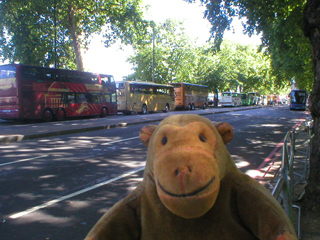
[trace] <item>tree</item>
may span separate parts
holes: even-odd
[[[275,90],[273,87],[275,80],[271,70],[271,63],[269,57],[261,52],[255,46],[245,46],[229,41],[223,41],[220,47],[220,51],[212,52],[211,46],[204,47],[203,56],[199,61],[201,65],[198,69],[201,69],[201,73],[197,75],[201,80],[202,84],[207,85],[215,92],[220,91],[229,91],[231,90],[236,91],[239,87],[242,92],[258,91],[263,94],[273,93]]]
[[[320,179],[320,153],[319,149],[320,143],[320,14],[319,16],[320,8],[320,1],[316,0],[308,0],[307,4],[304,11],[304,32],[309,39],[312,47],[312,58],[314,78],[314,84],[313,89],[311,94],[310,109],[314,121],[314,125],[313,129],[314,133],[314,137],[312,141],[311,149],[310,170],[310,176],[308,185],[306,189],[306,206],[311,209],[319,211],[320,209],[320,185],[319,187]]]
[[[240,85],[243,91],[258,91],[266,94],[275,90],[270,86],[274,85],[274,78],[271,74],[270,65],[270,60],[266,54],[259,52],[257,48],[252,46],[242,46],[233,42],[223,42],[219,51],[214,51],[210,45],[206,46],[196,46],[187,38],[181,23],[174,22],[168,19],[166,22],[149,28],[149,32],[145,37],[146,41],[141,43],[135,47],[135,54],[128,59],[134,65],[135,73],[128,78],[146,81],[151,81],[153,72],[153,55],[155,59],[155,82],[161,83],[180,82],[184,82],[200,84],[208,86],[210,91],[216,92],[236,90]],[[155,48],[151,43],[151,39],[155,37],[156,44]]]
[[[146,22],[142,20],[142,12],[140,9],[141,0],[116,0],[100,1],[70,0],[66,1],[58,0],[50,0],[46,1],[36,0],[27,2],[22,0],[4,0],[0,2],[0,52],[3,57],[11,62],[17,61],[22,63],[45,66],[49,66],[58,61],[58,66],[75,69],[83,70],[82,58],[80,48],[86,48],[90,41],[90,36],[95,33],[104,33],[106,47],[113,43],[118,39],[125,43],[131,43],[137,40],[141,32],[145,32],[145,26]]]
[[[272,62],[273,73],[277,78],[277,85],[281,86],[283,83],[287,83],[294,79],[298,86],[307,87],[307,90],[311,90],[312,74],[311,66],[310,45],[302,30],[302,13],[306,1],[295,0],[291,1],[276,1],[270,0],[264,1],[256,0],[252,1],[244,0],[200,0],[207,8],[205,15],[212,25],[211,33],[214,40],[214,44],[215,48],[219,49],[222,42],[224,31],[230,28],[233,18],[238,17],[243,20],[244,32],[250,36],[256,33],[262,33],[262,44],[267,53],[271,56]],[[184,0],[190,2],[195,2],[195,0]]]
[[[250,35],[257,33],[262,33],[263,46],[270,55],[272,60],[272,66],[278,79],[277,84],[280,85],[285,84],[294,79],[300,88],[306,88],[308,91],[312,85],[313,73],[314,75],[314,82],[311,97],[310,108],[314,123],[313,128],[315,135],[312,141],[311,158],[310,167],[311,171],[305,197],[308,207],[314,209],[320,209],[320,189],[319,185],[320,175],[320,154],[319,150],[320,140],[320,40],[320,18],[318,13],[320,12],[320,5],[319,0],[313,0],[303,1],[297,0],[289,1],[259,0],[202,0],[200,1],[208,6],[204,16],[212,23],[212,27],[211,31],[215,41],[215,47],[219,50],[223,37],[224,30],[229,28],[233,18],[237,16],[245,20],[244,24],[244,32]],[[304,34],[310,39],[312,48],[312,57],[310,53],[310,45],[307,38],[303,35],[303,21],[305,25]],[[313,63],[313,72],[311,69],[311,58]],[[193,3],[196,0],[186,0]]]
[[[165,22],[157,25],[154,23],[150,23],[149,32],[144,37],[145,41],[141,41],[134,45],[135,54],[128,59],[134,66],[135,73],[127,79],[136,79],[146,81],[151,81],[154,67],[155,82],[160,83],[169,83],[177,80],[182,81],[192,82],[194,78],[192,76],[192,65],[194,61],[194,47],[192,47],[190,40],[184,32],[184,29],[181,23],[171,20],[166,20]],[[155,66],[153,66],[153,56],[155,60]],[[156,41],[153,46],[152,41]]]

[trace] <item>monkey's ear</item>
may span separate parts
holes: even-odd
[[[148,146],[149,142],[150,139],[153,133],[157,126],[155,125],[147,125],[143,127],[140,132],[139,137],[142,143],[146,146]]]
[[[228,123],[225,122],[215,123],[216,128],[220,134],[222,138],[224,143],[226,144],[230,142],[233,139],[234,133],[232,126]]]

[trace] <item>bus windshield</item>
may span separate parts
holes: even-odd
[[[16,72],[16,66],[4,66],[0,68],[0,79],[13,78],[15,78]]]
[[[290,95],[290,97],[291,103],[304,104],[306,103],[307,96],[306,91],[292,91]]]
[[[12,97],[17,96],[17,92],[16,73],[16,66],[1,66],[0,69],[0,104],[4,104],[9,101],[8,99],[4,99],[4,97]]]

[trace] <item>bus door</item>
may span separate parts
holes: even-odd
[[[117,84],[117,105],[118,111],[124,111],[129,110],[128,107],[128,98],[130,93],[129,84],[126,84],[125,82],[121,82]]]
[[[175,103],[175,107],[178,108],[184,108],[185,106],[185,100],[184,96],[183,87],[181,84],[174,84],[174,89]]]
[[[78,114],[76,113],[77,109],[75,95],[75,93],[70,93],[71,92],[67,93],[63,93],[61,94],[62,102],[65,106],[66,114],[66,116],[77,116]]]

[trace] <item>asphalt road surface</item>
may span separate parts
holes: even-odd
[[[135,188],[142,179],[146,155],[146,149],[138,139],[139,132],[144,124],[137,124],[124,127],[36,139],[0,145],[0,239],[5,240],[38,240],[83,239],[99,218],[114,204]],[[228,145],[228,149],[237,165],[242,171],[254,177],[254,172],[264,163],[266,159],[272,157],[272,153],[285,136],[286,132],[290,130],[297,124],[310,116],[306,112],[298,111],[290,111],[287,106],[282,107],[272,107],[209,115],[205,116],[215,122],[225,121],[233,126],[235,133],[233,141]]]

